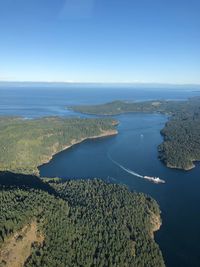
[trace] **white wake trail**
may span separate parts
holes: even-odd
[[[112,158],[110,155],[111,154],[108,154],[108,158],[116,165],[128,173],[132,175],[140,178],[144,178],[145,177],[129,169],[124,167],[124,166],[120,164],[116,161],[113,159]]]

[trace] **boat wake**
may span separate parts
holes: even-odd
[[[108,156],[108,157],[112,162],[123,170],[132,175],[140,178],[145,178],[143,176],[129,169],[124,167],[124,166],[120,164],[111,157],[109,153]]]
[[[121,169],[130,174],[137,177],[148,180],[148,181],[153,182],[158,184],[159,183],[165,183],[165,181],[160,179],[161,178],[157,177],[144,176],[135,172],[134,171],[127,168],[122,165],[116,161],[111,157],[109,153],[108,154],[107,153],[108,157],[110,160],[111,161],[117,166],[121,168]]]

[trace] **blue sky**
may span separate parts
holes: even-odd
[[[23,81],[62,81],[85,82],[147,82],[170,83],[200,83],[200,0],[194,0],[0,0],[0,80]]]

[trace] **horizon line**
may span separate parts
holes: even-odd
[[[21,84],[25,83],[38,84],[38,83],[45,84],[67,84],[65,85],[72,84],[70,85],[77,84],[92,84],[107,85],[108,84],[113,85],[111,84],[118,85],[163,85],[188,86],[200,86],[200,83],[192,83],[170,82],[133,82],[117,82],[113,81],[107,82],[102,81],[104,82],[86,81],[83,82],[79,81],[40,81],[22,80],[14,80],[16,81],[8,80],[0,80],[0,84],[3,83],[16,83]]]

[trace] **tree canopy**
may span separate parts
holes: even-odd
[[[0,249],[4,247],[4,242],[11,236],[21,229],[25,225],[30,224],[32,220],[36,220],[38,225],[38,232],[44,236],[43,243],[33,243],[31,253],[25,264],[26,267],[79,266],[135,266],[142,267],[148,266],[152,267],[159,266],[164,266],[163,258],[158,246],[152,237],[153,230],[155,229],[155,217],[160,221],[160,211],[158,205],[151,197],[141,194],[131,192],[124,186],[109,184],[97,179],[91,180],[73,180],[64,182],[59,180],[49,179],[44,182],[38,178],[33,176],[20,175],[9,173],[0,173],[0,199],[1,203],[0,222]]]

